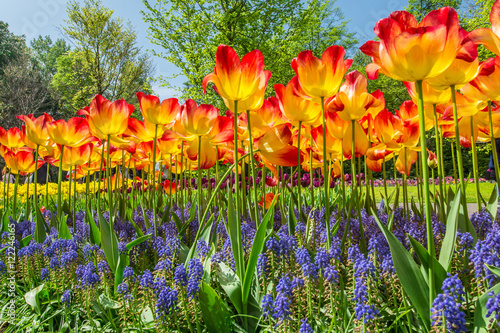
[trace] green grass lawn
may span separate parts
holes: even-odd
[[[496,183],[483,182],[485,183],[480,183],[480,193],[483,198],[487,203],[496,184]],[[468,184],[467,183],[466,192],[467,203],[473,203],[477,202],[476,195],[476,189],[475,184],[472,183]],[[417,186],[408,186],[407,188],[409,201],[413,197],[416,203],[418,198]],[[384,187],[375,187],[375,191],[376,201],[379,203],[384,193]],[[387,190],[389,197],[394,190],[395,190],[396,186],[388,186]],[[455,192],[456,185],[450,185],[446,185],[446,190],[451,186]],[[400,185],[400,197],[399,201],[402,202],[402,188]],[[430,185],[431,196],[434,192],[434,188],[433,185]],[[438,193],[439,191],[439,187],[437,184],[435,188]]]

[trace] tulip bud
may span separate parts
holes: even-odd
[[[433,169],[437,168],[438,164],[436,154],[429,150],[427,150],[428,152],[428,158],[427,163],[429,167]]]

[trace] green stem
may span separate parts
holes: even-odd
[[[455,129],[456,149],[457,154],[458,170],[459,175],[460,179],[461,190],[461,199],[463,207],[464,212],[464,216],[468,219],[468,212],[466,200],[465,181],[464,173],[463,168],[463,162],[460,142],[460,138],[458,120],[458,116],[456,98],[455,85],[450,87],[452,95],[453,113]],[[469,223],[465,223],[465,232],[472,232],[469,229]]]
[[[15,177],[14,191],[13,206],[13,214],[14,220],[17,220],[17,193],[19,181],[19,174],[16,174]]]
[[[157,236],[157,223],[156,204],[156,200],[157,196],[156,189],[156,183],[155,185],[156,179],[155,175],[156,169],[156,158],[157,136],[157,132],[158,126],[159,125],[155,124],[155,131],[153,145],[153,175],[152,179],[153,193],[153,211],[154,231],[154,235]],[[161,173],[161,166],[160,168],[160,175]]]
[[[62,215],[62,200],[61,195],[62,197],[62,185],[61,187],[62,181],[62,165],[63,161],[64,145],[61,145],[60,159],[59,163],[58,180],[58,197],[57,206],[58,204],[57,210],[57,214],[59,218],[59,221],[61,221]]]
[[[302,121],[299,121],[298,134],[298,141],[297,162],[298,182],[297,186],[298,190],[298,199],[297,197],[298,203],[298,219],[300,222],[302,215],[301,192],[301,174],[300,176],[301,170],[301,159],[300,161],[301,153],[301,146],[300,148],[301,142],[301,133]]]
[[[37,174],[38,168],[38,153],[39,145],[36,145],[35,156],[35,163],[34,182],[34,201],[35,211],[38,212],[38,196],[37,187],[38,179]],[[38,213],[35,214],[36,223],[40,228],[40,222],[38,218]]]
[[[435,258],[435,250],[432,226],[430,201],[429,190],[429,179],[426,154],[427,154],[427,146],[425,132],[425,118],[422,85],[422,81],[420,80],[416,82],[418,97],[419,123],[420,129],[420,137],[421,149],[420,153],[421,159],[422,174],[424,179],[423,188],[425,203],[425,218],[427,229],[427,233],[428,251],[431,258]],[[434,286],[435,284],[434,267],[433,260],[430,260],[428,278],[429,276],[429,297],[430,307],[432,307],[432,303],[436,295]]]
[[[254,163],[253,142],[251,128],[250,116],[250,112],[251,111],[247,110],[247,121],[248,125],[249,143],[250,154],[249,161],[250,166],[252,175],[252,186],[254,197],[254,202],[255,220],[256,226],[258,229],[259,224],[258,205],[258,198],[256,182],[256,175]]]
[[[439,133],[438,121],[437,114],[437,108],[436,104],[433,104],[434,123],[435,131],[436,150],[438,162],[437,164],[438,168],[439,187],[440,195],[440,214],[443,221],[445,220],[444,199],[444,190],[443,183],[444,179],[443,174],[443,165],[441,161],[441,157],[442,151],[440,143],[440,139],[441,133]]]
[[[481,200],[479,179],[478,166],[478,159],[477,155],[476,144],[474,136],[474,119],[471,115],[470,128],[471,126],[471,138],[472,152],[473,164],[474,180],[476,191],[476,197],[477,201],[478,211],[479,213],[481,210]]]
[[[198,163],[197,167],[198,175],[198,222],[200,226],[200,228],[203,223],[202,222],[203,209],[202,204],[202,190],[203,192],[202,183],[202,179],[201,158],[201,136],[199,136],[198,139]]]
[[[324,179],[325,201],[324,200],[325,212],[325,221],[327,237],[327,248],[329,249],[331,248],[330,221],[329,192],[329,184],[330,186],[329,177],[329,173],[327,161],[326,146],[326,121],[325,112],[324,97],[321,97],[322,116],[323,144],[323,157]]]
[[[314,207],[314,194],[313,175],[314,177],[313,171],[313,167],[312,163],[313,159],[313,154],[312,149],[309,154],[309,159],[310,179],[310,187],[311,203],[311,207]],[[312,129],[313,127],[311,125],[310,130],[310,145],[312,148],[313,140],[312,133]]]
[[[241,229],[240,208],[240,191],[238,181],[239,172],[238,159],[238,118],[237,109],[238,101],[234,101],[234,111],[235,109],[234,118],[234,159],[235,181],[236,210],[237,234],[237,248],[242,249]],[[236,267],[238,276],[242,279],[244,272],[243,262],[240,260],[236,260],[238,266]]]
[[[494,163],[495,173],[497,184],[499,184],[500,182],[500,170],[498,160],[497,152],[496,148],[496,144],[493,127],[492,112],[492,102],[488,100],[489,127],[490,125],[490,136],[491,140],[493,157]]]

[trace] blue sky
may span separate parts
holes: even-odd
[[[40,35],[50,35],[52,39],[63,38],[60,28],[66,18],[66,0],[1,0],[0,20],[7,22],[11,31],[19,35],[24,34],[28,41]],[[373,28],[376,22],[380,19],[388,16],[391,11],[404,9],[407,5],[407,0],[336,0],[336,6],[340,7],[349,23],[349,30],[357,32],[361,43],[374,37]],[[141,0],[103,0],[104,5],[114,10],[115,14],[131,22],[138,34],[138,44],[144,49],[155,49],[160,50],[158,46],[151,44],[147,38],[147,24],[142,21],[142,16],[140,12],[144,7]],[[162,58],[152,58],[156,68],[155,75],[170,76],[179,72],[178,69]],[[176,93],[155,83],[153,89],[162,98],[172,97]],[[171,83],[181,86],[183,79],[179,78]]]

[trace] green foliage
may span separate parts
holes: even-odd
[[[442,7],[447,7],[445,6],[451,7],[457,9],[461,6],[462,0],[409,0],[406,10],[411,13],[416,17],[418,21],[421,21],[430,11],[438,9]]]
[[[4,68],[10,61],[14,60],[23,54],[25,50],[25,40],[24,36],[17,36],[10,32],[8,28],[8,24],[6,22],[0,21],[0,73],[2,73]]]
[[[213,104],[226,110],[216,93],[210,88],[204,96],[201,84],[204,76],[213,71],[216,49],[219,44],[228,44],[241,56],[257,48],[263,53],[266,63],[266,68],[272,72],[266,93],[273,94],[274,84],[287,82],[295,75],[289,63],[300,51],[311,49],[317,57],[329,46],[335,44],[341,45],[351,51],[357,43],[354,34],[348,32],[345,20],[340,9],[333,6],[335,2],[327,0],[310,0],[306,2],[298,0],[246,1],[235,0],[227,1],[214,0],[202,1],[157,0],[153,1],[143,0],[146,8],[143,12],[144,21],[149,23],[149,38],[151,42],[164,48],[164,52],[154,52],[154,54],[165,59],[180,69],[186,80],[181,92],[183,98],[192,98],[201,102]],[[167,80],[173,77],[160,77],[163,86],[170,86]]]
[[[136,91],[152,92],[149,82],[153,69],[150,58],[137,46],[137,35],[129,23],[125,24],[122,18],[113,16],[113,11],[103,6],[102,2],[97,0],[88,0],[81,4],[75,1],[69,2],[67,6],[68,18],[62,28],[65,33],[76,46],[74,50],[59,58],[56,66],[57,70],[52,85],[61,95],[62,107],[67,112],[72,113],[89,104],[94,95],[99,94],[110,100],[124,98],[127,102],[137,104]]]
[[[54,43],[49,36],[40,36],[31,41],[32,61],[37,69],[39,70],[44,78],[49,79],[56,73],[57,69],[56,67],[58,58],[69,51],[70,47],[64,39],[57,39]]]

